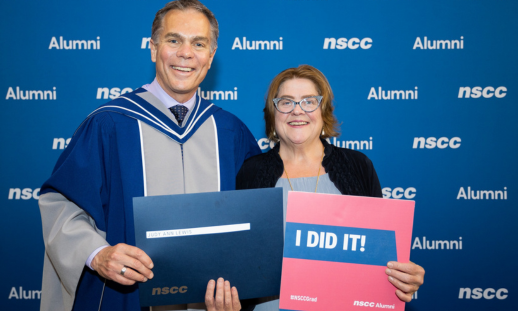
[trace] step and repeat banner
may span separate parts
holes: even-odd
[[[426,269],[425,283],[406,306],[407,310],[516,310],[518,289],[516,285],[518,195],[518,56],[518,1],[462,1],[458,0],[412,1],[366,0],[362,1],[316,0],[223,1],[207,0],[205,4],[214,12],[220,24],[219,46],[211,69],[199,90],[201,96],[236,115],[248,125],[263,152],[273,147],[265,136],[262,109],[267,88],[272,78],[282,70],[302,64],[312,64],[327,76],[335,94],[336,115],[341,124],[341,136],[331,139],[332,144],[364,152],[374,163],[386,198],[416,200],[411,259]],[[28,1],[3,1],[0,6],[2,44],[0,62],[2,70],[0,85],[2,112],[0,203],[0,231],[2,278],[0,282],[0,310],[39,310],[44,249],[38,203],[40,185],[48,178],[59,155],[65,149],[78,125],[95,107],[152,81],[156,71],[150,57],[149,41],[154,14],[167,3],[163,1]]]

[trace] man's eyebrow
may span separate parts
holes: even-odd
[[[209,42],[209,39],[207,37],[201,36],[196,36],[192,38],[192,41],[198,41]]]
[[[167,33],[164,37],[165,39],[174,38],[181,39],[185,39],[186,37],[181,35],[177,33]],[[209,42],[209,40],[207,37],[203,36],[195,36],[187,39],[189,39],[192,41],[198,41]]]
[[[182,36],[180,34],[176,33],[168,33],[163,37],[168,38],[182,38]]]

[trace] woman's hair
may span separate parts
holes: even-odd
[[[323,96],[320,107],[322,112],[323,126],[324,134],[320,137],[325,139],[331,137],[335,137],[339,135],[338,130],[338,122],[333,114],[334,108],[332,103],[334,96],[328,81],[322,72],[315,68],[309,65],[300,65],[299,67],[286,69],[280,73],[272,80],[267,93],[264,111],[265,127],[267,138],[276,142],[280,139],[274,135],[275,127],[275,110],[276,110],[273,99],[277,97],[280,88],[283,83],[288,80],[297,78],[302,79],[307,79],[313,82],[317,90],[319,95]]]

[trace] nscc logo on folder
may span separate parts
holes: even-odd
[[[361,310],[367,307],[403,310],[405,304],[396,297],[394,286],[388,281],[385,271],[387,262],[393,261],[409,262],[414,206],[414,201],[296,192],[289,192],[282,274],[280,304],[281,310]]]

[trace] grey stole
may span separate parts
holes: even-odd
[[[139,121],[139,126],[141,138],[142,160],[144,174],[145,196],[207,192],[220,191],[219,155],[216,124],[214,118],[210,117],[198,128],[196,132],[183,146],[166,135],[143,122]],[[154,96],[148,92],[138,94],[176,123],[176,120],[170,111]],[[182,126],[188,126],[191,121],[189,117],[192,111],[189,111]],[[182,146],[183,148],[183,160],[182,157]]]
[[[143,122],[138,121],[139,125],[144,178],[145,196],[165,195],[189,193],[211,192],[220,190],[219,155],[216,123],[212,116],[201,125],[193,136],[182,146],[176,141],[159,131]],[[195,304],[151,307],[151,311],[180,310],[206,310],[204,302]],[[149,92],[138,94],[158,109],[176,123],[176,120],[170,111],[153,95]],[[183,126],[189,126],[191,111],[189,111],[185,118]],[[182,157],[182,148],[183,147],[183,160]]]

